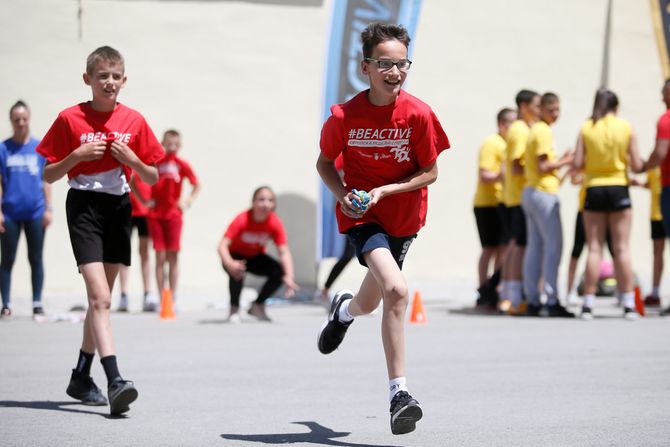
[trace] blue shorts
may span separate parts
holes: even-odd
[[[378,248],[385,248],[390,251],[399,268],[401,269],[406,255],[411,244],[416,237],[416,234],[404,237],[395,237],[390,235],[379,225],[375,223],[365,223],[367,224],[358,225],[350,229],[346,232],[349,241],[355,248],[356,255],[361,266],[368,267],[363,257],[364,254]]]

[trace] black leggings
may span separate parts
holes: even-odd
[[[279,262],[264,253],[251,258],[246,258],[233,252],[231,255],[235,260],[246,260],[246,271],[259,276],[264,276],[268,278],[261,288],[255,303],[262,304],[282,285],[283,270]],[[239,307],[239,300],[245,278],[238,280],[229,275],[229,282],[230,302],[231,306]]]
[[[324,285],[325,289],[330,289],[330,288],[340,274],[355,255],[355,248],[347,238],[345,245],[344,250],[342,254],[332,269]]]

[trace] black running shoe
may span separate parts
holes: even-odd
[[[547,306],[548,312],[548,317],[569,318],[574,318],[574,314],[570,312],[558,302],[553,305]]]
[[[530,302],[527,306],[526,312],[526,316],[535,317],[539,317],[541,316],[542,306],[541,304],[531,303]]]
[[[658,314],[661,316],[670,316],[670,305],[669,307],[663,310]]]
[[[100,389],[96,385],[91,377],[80,374],[73,370],[71,377],[71,379],[66,391],[67,395],[73,398],[81,401],[84,405],[97,406],[107,405],[107,400],[102,393]]]
[[[110,414],[114,416],[120,415],[128,411],[129,411],[129,404],[136,400],[138,396],[138,392],[132,381],[122,380],[115,380],[108,385],[108,396],[110,404]]]
[[[390,421],[392,434],[396,435],[409,433],[415,430],[417,421],[421,419],[423,415],[422,410],[418,402],[410,394],[405,391],[399,391],[392,399],[390,407],[390,412],[391,416]]]
[[[318,348],[321,353],[328,354],[336,350],[343,340],[347,331],[353,320],[349,322],[343,322],[339,321],[339,310],[343,302],[353,299],[353,292],[346,290],[342,290],[335,295],[331,304],[328,318],[320,330],[318,340]]]
[[[35,306],[37,307],[33,307],[33,316],[43,316],[45,313],[42,307],[40,306]]]

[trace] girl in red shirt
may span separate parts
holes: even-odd
[[[285,297],[292,297],[298,288],[294,281],[293,261],[287,242],[286,234],[281,220],[274,212],[276,205],[276,196],[269,186],[261,186],[254,191],[251,208],[242,212],[230,223],[221,240],[218,250],[224,270],[229,274],[230,310],[229,322],[238,324],[241,320],[239,314],[239,300],[246,272],[268,277],[248,313],[262,321],[271,321],[265,311],[265,302],[283,283],[286,287]],[[266,254],[266,245],[271,240],[275,243],[279,256],[279,261]]]

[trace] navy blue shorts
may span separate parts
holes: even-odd
[[[349,241],[355,248],[356,255],[361,266],[368,267],[363,257],[364,254],[378,248],[385,248],[390,251],[399,268],[401,269],[406,255],[411,244],[416,237],[416,234],[404,237],[395,237],[390,235],[379,225],[375,223],[365,223],[367,224],[358,225],[350,229],[346,232]]]

